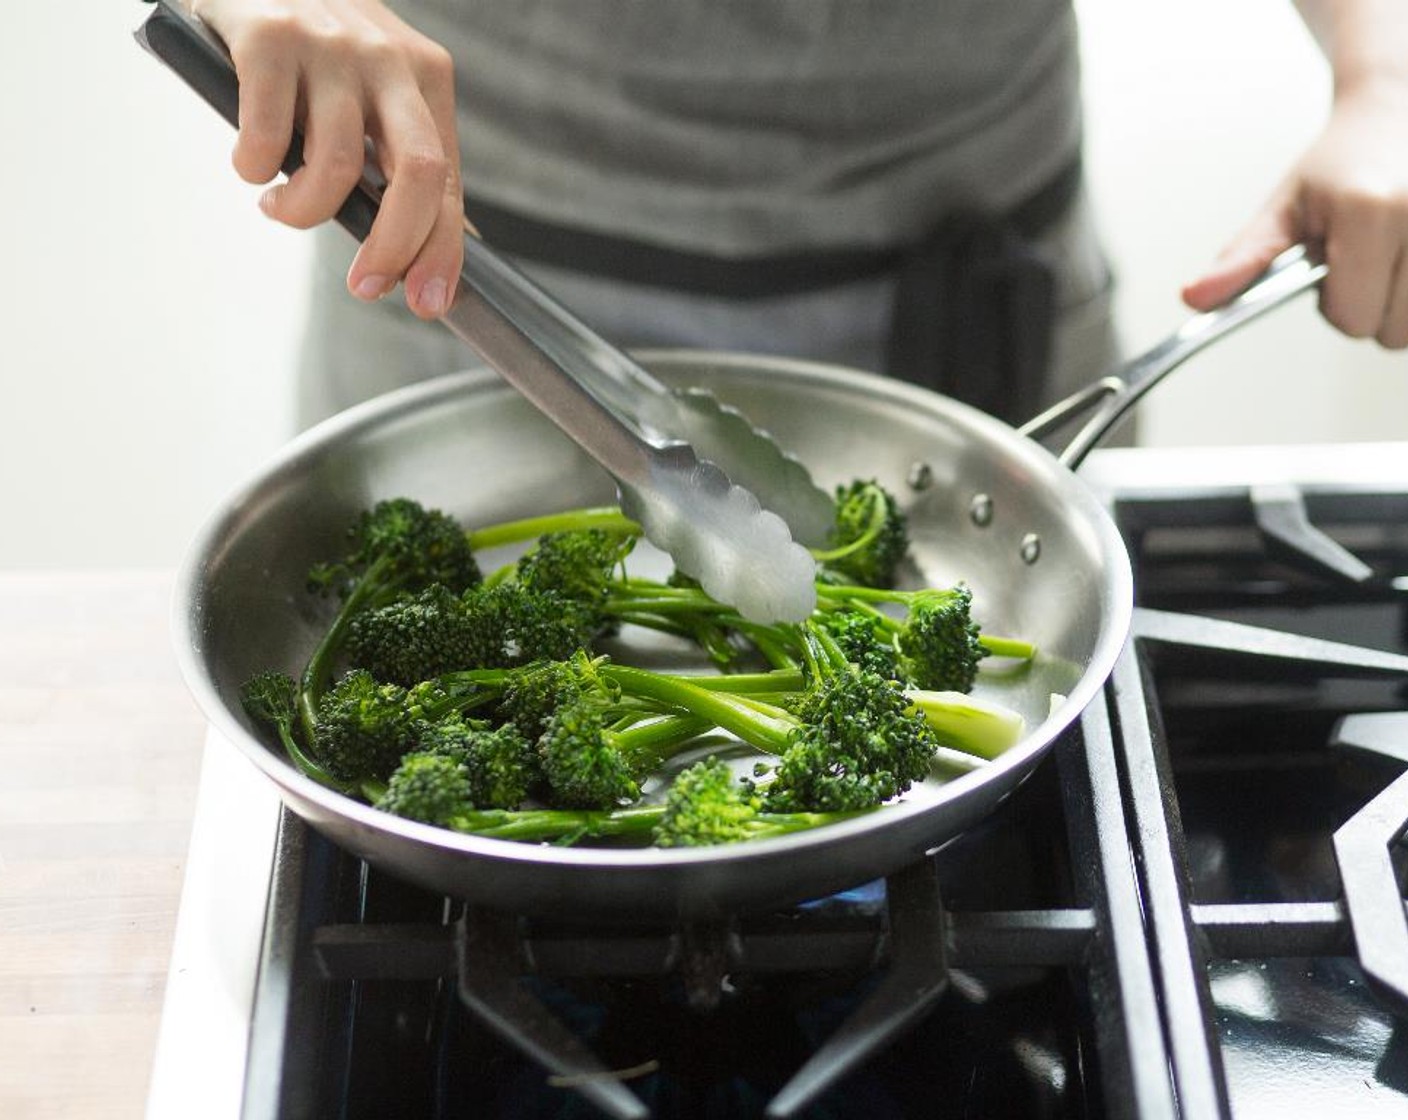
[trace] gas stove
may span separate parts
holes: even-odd
[[[1163,1117],[1408,1116],[1408,853],[1401,842],[1408,815],[1408,444],[1103,452],[1081,472],[1104,496],[1131,549],[1138,600],[1133,637],[1102,694],[1027,782],[982,825],[896,875],[804,906],[681,929],[530,920],[430,894],[364,865],[284,812],[262,778],[215,735],[208,745],[148,1116],[703,1117]]]

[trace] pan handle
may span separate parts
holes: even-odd
[[[1092,414],[1057,456],[1063,464],[1074,470],[1100,442],[1119,419],[1169,372],[1216,340],[1319,283],[1329,271],[1319,254],[1306,245],[1296,245],[1276,257],[1264,272],[1228,302],[1211,311],[1195,315],[1164,340],[1094,382],[1053,405],[1018,429],[1021,434],[1038,440],[1085,413]]]

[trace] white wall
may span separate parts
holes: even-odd
[[[248,188],[228,168],[231,132],[130,40],[147,9],[137,0],[67,0],[63,3],[13,5],[0,44],[0,134],[4,143],[0,220],[5,401],[0,452],[0,567],[173,566],[206,513],[286,439],[307,238],[264,221]],[[1286,0],[1187,0],[1177,5],[1077,0],[1085,22],[1091,175],[1122,286],[1120,305],[1130,345],[1147,346],[1181,320],[1177,292],[1259,201],[1323,117],[1325,68]],[[1408,438],[1408,359],[1343,339],[1320,324],[1308,297],[1201,358],[1155,392],[1145,411],[1146,440],[1161,445]]]
[[[1151,345],[1187,315],[1176,295],[1262,202],[1325,119],[1329,87],[1327,66],[1288,0],[1187,0],[1179,4],[1131,3],[1127,0],[1075,0],[1083,21],[1089,148],[1094,189],[1121,286],[1118,305],[1127,343],[1137,350]],[[1383,351],[1372,342],[1352,341],[1328,328],[1315,311],[1313,295],[1307,295],[1193,360],[1152,393],[1143,411],[1143,441],[1163,445],[1320,442],[1408,438],[1408,355]]]
[[[134,0],[66,0],[62,3],[10,4],[0,47],[0,135],[3,139],[0,220],[0,305],[5,319],[0,341],[7,406],[0,445],[1,567],[174,566],[205,513],[288,437],[292,417],[288,398],[307,240],[264,219],[255,206],[256,193],[229,170],[232,131],[132,41],[149,7]]]

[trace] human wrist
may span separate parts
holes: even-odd
[[[1382,96],[1401,97],[1408,86],[1408,8],[1399,0],[1296,0],[1296,5],[1306,25],[1316,40],[1330,65],[1335,100]]]

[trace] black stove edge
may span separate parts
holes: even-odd
[[[241,1120],[316,1115],[324,1072],[315,1056],[322,1048],[343,1049],[350,1043],[347,1022],[352,1007],[338,1002],[317,973],[309,939],[319,923],[333,920],[347,893],[356,886],[345,882],[347,861],[341,852],[317,835],[287,807],[281,808],[250,1027]],[[316,1048],[311,1044],[324,1032]]]
[[[1106,1113],[1110,1118],[1137,1117],[1141,1120],[1163,1120],[1180,1116],[1171,1070],[1167,1032],[1146,941],[1144,907],[1131,858],[1132,848],[1116,759],[1115,731],[1108,706],[1109,685],[1082,715],[1079,735],[1063,737],[1056,748],[1077,889],[1095,909],[1097,937],[1093,938],[1088,957],[1088,975],[1092,1007],[1118,1008],[1118,1013],[1094,1014],[1094,1027]]]
[[[1226,1075],[1215,1033],[1213,1006],[1203,945],[1191,927],[1186,846],[1160,715],[1135,642],[1129,646],[1116,664],[1108,689],[1119,731],[1116,740],[1121,781],[1127,793],[1135,867],[1144,902],[1150,948],[1160,980],[1159,998],[1181,1114],[1199,1119],[1231,1116]]]

